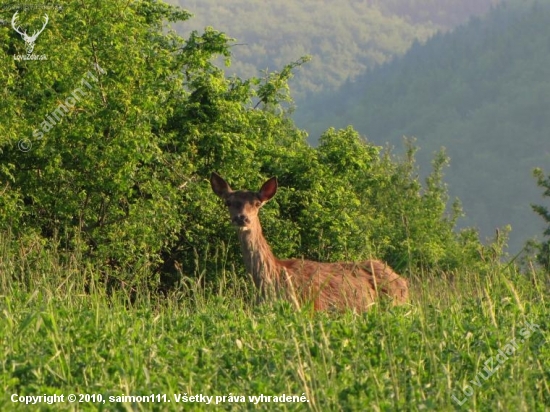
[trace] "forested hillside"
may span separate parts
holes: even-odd
[[[452,160],[446,179],[450,186],[450,193],[462,200],[467,217],[462,224],[479,226],[483,235],[492,235],[497,227],[510,223],[513,230],[510,243],[516,251],[527,237],[541,233],[541,221],[532,212],[528,204],[541,202],[532,173],[535,166],[549,167],[550,159],[550,39],[550,5],[545,2],[527,6],[500,6],[483,19],[477,19],[451,33],[436,35],[424,45],[417,44],[403,57],[345,85],[340,91],[306,107],[298,107],[297,118],[299,124],[310,131],[313,139],[326,127],[352,124],[371,141],[381,144],[388,142],[400,148],[403,135],[417,137],[417,144],[420,148],[419,161],[424,168],[434,152],[444,145]]]
[[[487,12],[491,6],[499,4],[500,0],[483,1],[475,0],[439,0],[435,1],[425,0],[368,0],[363,3],[368,4],[380,9],[384,14],[400,16],[411,22],[417,24],[432,23],[442,29],[446,29],[454,27],[466,21],[469,17],[483,14]]]
[[[394,56],[403,54],[415,40],[424,41],[438,30],[445,30],[465,21],[471,16],[484,13],[499,0],[440,0],[436,3],[431,0],[392,0],[388,1],[374,0],[363,1],[357,0],[306,0],[302,1],[284,0],[269,2],[258,0],[227,0],[222,2],[214,0],[170,0],[195,14],[192,20],[177,26],[178,32],[186,34],[195,29],[201,31],[206,26],[212,26],[234,37],[237,43],[232,49],[233,56],[232,65],[227,71],[244,77],[257,76],[264,69],[274,70],[305,55],[311,55],[313,59],[304,70],[298,72],[292,84],[294,97],[304,98],[311,92],[333,89],[349,79],[354,78],[375,65],[385,63]]]

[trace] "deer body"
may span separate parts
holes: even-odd
[[[380,295],[384,295],[392,299],[394,304],[405,303],[408,298],[408,283],[383,262],[370,260],[359,263],[323,263],[300,259],[280,260],[275,257],[263,235],[258,213],[261,206],[275,195],[277,188],[277,180],[273,177],[263,185],[259,192],[241,191],[233,191],[227,183],[218,175],[213,173],[210,180],[213,191],[226,202],[232,223],[237,227],[241,248],[246,269],[253,279],[256,286],[263,295],[273,292],[298,304],[313,302],[314,310],[340,309],[352,308],[360,312],[366,310],[376,302]]]

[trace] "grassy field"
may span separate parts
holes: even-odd
[[[550,389],[549,278],[532,271],[525,275],[497,262],[491,272],[483,275],[464,271],[445,278],[428,274],[412,279],[412,304],[398,308],[376,307],[367,314],[339,313],[312,313],[307,307],[299,311],[284,301],[256,306],[250,304],[252,292],[246,279],[221,271],[219,283],[212,290],[199,287],[197,282],[188,282],[162,298],[139,289],[108,294],[98,279],[98,269],[83,265],[79,256],[62,256],[40,245],[16,249],[0,238],[0,383],[2,387],[0,410],[189,410],[440,411],[465,410],[488,411],[550,411]],[[63,395],[63,402],[49,404],[54,394]],[[141,396],[136,403],[120,396]],[[41,394],[40,403],[25,405],[25,398],[34,403]],[[76,394],[76,403],[69,402],[69,394]]]

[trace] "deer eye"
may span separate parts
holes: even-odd
[[[225,203],[226,206],[229,207],[233,204],[232,203],[230,200],[226,200]]]

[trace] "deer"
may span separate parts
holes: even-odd
[[[245,267],[259,293],[259,300],[263,301],[269,296],[282,297],[299,307],[313,303],[314,311],[324,311],[331,310],[344,311],[349,309],[358,312],[366,311],[382,299],[388,298],[391,304],[396,305],[405,304],[408,300],[408,282],[384,262],[377,260],[368,260],[358,263],[324,263],[301,259],[293,259],[281,260],[276,258],[263,234],[259,218],[259,209],[276,195],[278,187],[277,177],[272,177],[263,184],[258,192],[245,190],[232,190],[229,184],[218,174],[213,172],[210,178],[211,187],[214,193],[225,202],[228,209],[231,223],[237,230]]]
[[[49,20],[49,18],[47,14],[44,15],[45,19],[44,18],[44,23],[41,29],[33,32],[33,34],[29,36],[26,31],[21,31],[21,30],[17,23],[18,16],[18,12],[15,12],[12,18],[12,27],[17,33],[21,35],[26,44],[26,50],[29,55],[34,51],[35,43],[38,37],[42,32],[45,28]]]

